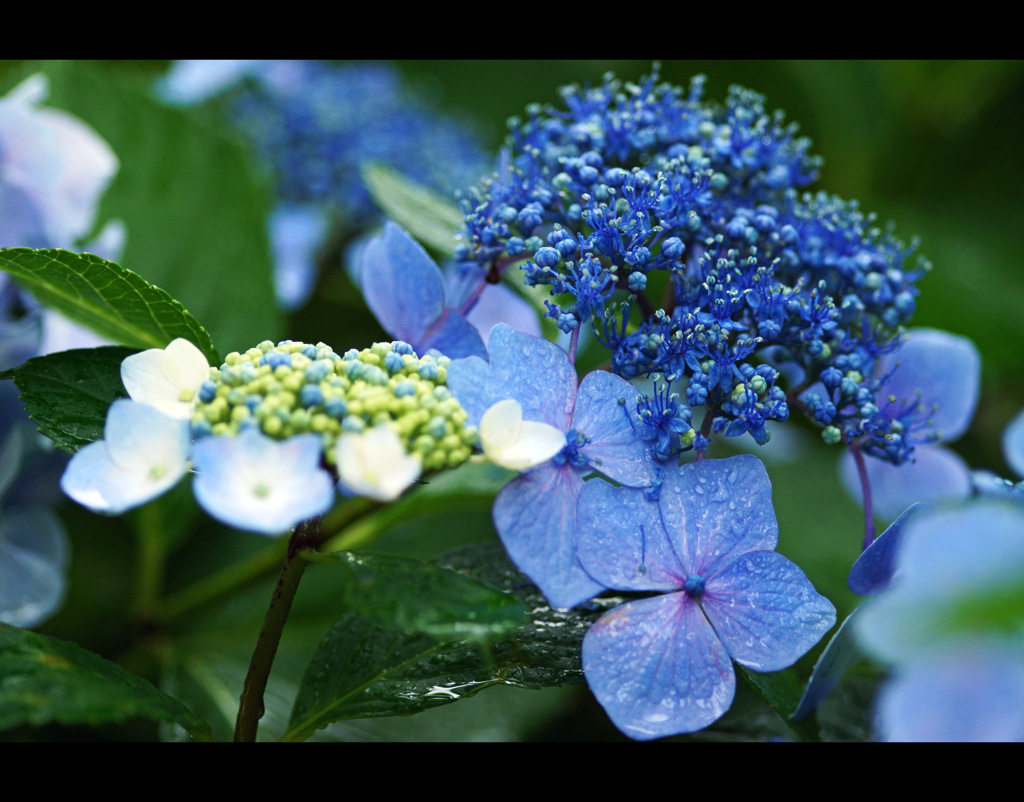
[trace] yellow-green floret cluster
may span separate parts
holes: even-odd
[[[285,341],[276,345],[267,340],[243,353],[229,353],[223,365],[210,369],[210,379],[201,386],[191,424],[194,439],[210,435],[231,436],[252,425],[277,440],[308,432],[321,433],[326,462],[334,464],[334,443],[343,432],[360,433],[383,422],[391,426],[399,435],[409,453],[419,458],[425,471],[457,466],[468,459],[478,441],[477,428],[466,424],[467,413],[451,395],[446,385],[448,357],[418,356],[406,342],[378,343],[361,351],[353,349],[340,356],[327,345]]]

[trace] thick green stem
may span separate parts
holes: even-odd
[[[320,518],[314,518],[299,525],[291,536],[284,564],[253,653],[249,669],[240,699],[234,738],[235,742],[255,742],[259,721],[264,713],[264,695],[270,672],[287,618],[307,562],[301,556],[302,552],[314,547],[319,537]]]
[[[166,536],[163,530],[161,514],[156,504],[143,506],[139,512],[136,542],[138,552],[133,614],[136,619],[143,622],[151,620],[159,604],[159,600],[163,591],[164,573],[167,553],[166,544]]]

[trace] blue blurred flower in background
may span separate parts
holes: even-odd
[[[276,284],[279,300],[286,309],[296,308],[308,300],[317,277],[315,260],[332,227],[344,238],[374,228],[381,219],[360,174],[363,164],[378,163],[391,167],[406,178],[448,197],[477,181],[490,166],[474,128],[465,120],[449,119],[405,86],[398,68],[384,62],[338,65],[320,61],[269,61],[179,61],[158,85],[158,93],[168,102],[195,103],[225,91],[229,119],[272,171],[279,207],[270,230],[277,266]]]

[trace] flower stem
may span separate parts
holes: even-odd
[[[861,550],[865,550],[871,545],[875,538],[875,529],[873,517],[873,507],[870,483],[867,473],[864,457],[858,445],[851,441],[848,445],[855,462],[862,491],[863,503],[865,514],[865,532]]]
[[[264,695],[271,668],[290,609],[307,563],[301,556],[301,552],[312,549],[319,536],[320,518],[314,518],[300,524],[293,533],[289,541],[287,554],[261,631],[258,637],[240,699],[234,738],[235,742],[255,742],[259,720],[264,714]]]
[[[580,330],[580,325],[573,329],[570,339],[568,354],[570,360],[574,365],[576,355]]]

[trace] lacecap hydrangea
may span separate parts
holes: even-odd
[[[858,441],[865,452],[899,465],[910,457],[915,443],[929,441],[927,429],[905,437],[906,423],[883,415],[876,361],[898,344],[899,327],[909,321],[916,305],[916,283],[930,266],[853,201],[801,191],[817,178],[821,160],[780,112],[768,112],[761,94],[732,86],[723,105],[704,99],[704,78],[694,78],[688,91],[659,81],[657,72],[635,85],[608,77],[596,88],[565,87],[560,106],[529,106],[525,117],[513,119],[498,173],[461,199],[467,227],[455,257],[495,282],[506,269],[522,270],[525,283],[550,287],[547,315],[574,338],[587,325],[609,351],[611,370],[626,378],[663,376],[658,397],[648,398],[649,420],[657,427],[658,457],[666,461],[690,446],[703,450],[712,431],[731,438],[748,433],[759,443],[767,442],[769,422],[787,420],[792,404],[821,426],[826,443]],[[708,411],[697,437],[682,440],[697,405]],[[779,380],[781,368],[799,376],[785,392]],[[819,381],[825,392],[799,400],[802,391]]]
[[[128,357],[122,364],[122,379],[132,399],[115,401],[108,414],[104,439],[83,448],[72,459],[61,483],[68,496],[97,511],[115,514],[146,502],[169,489],[192,467],[196,474],[194,489],[198,501],[213,516],[235,527],[276,535],[327,511],[335,501],[335,484],[343,493],[365,495],[384,502],[395,499],[424,473],[457,466],[469,458],[479,435],[446,387],[447,357],[417,356],[406,342],[379,343],[361,351],[353,349],[340,356],[324,343],[265,342],[245,352],[229,354],[221,366],[211,368],[197,347],[179,338],[164,349],[153,349]]]

